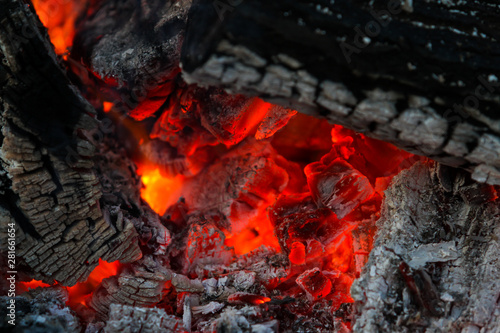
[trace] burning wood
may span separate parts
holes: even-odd
[[[115,0],[68,2],[56,6],[52,0],[34,2],[59,57],[54,52],[33,8],[17,0],[0,0],[0,81],[6,82],[0,90],[0,225],[15,225],[17,297],[0,296],[1,304],[15,304],[16,325],[27,331],[110,332],[180,332],[375,331],[442,330],[493,331],[498,328],[498,275],[499,199],[497,181],[498,165],[497,130],[490,114],[468,110],[474,119],[451,127],[444,118],[443,108],[456,99],[451,95],[471,92],[440,81],[431,85],[437,94],[413,86],[426,80],[393,71],[382,83],[374,80],[375,72],[358,59],[349,68],[334,70],[326,62],[336,57],[327,51],[325,60],[310,53],[322,49],[321,29],[311,34],[294,15],[306,13],[329,33],[347,34],[356,16],[372,7],[345,3],[300,7],[298,3],[282,14],[279,1],[269,4],[258,1],[233,8],[222,21],[214,21],[214,12],[200,13],[210,3],[200,1],[155,1]],[[303,49],[287,38],[268,49],[261,47],[272,40],[254,41],[247,34],[269,34],[272,28],[280,36],[287,36],[284,25],[311,38],[313,49]],[[320,118],[326,118],[439,160],[473,171],[472,176],[465,171],[444,166]],[[10,234],[0,230],[2,262],[8,259]],[[400,9],[421,14],[422,6],[405,4]],[[20,44],[14,39],[28,27],[33,30]],[[381,42],[396,45],[390,35],[381,34]],[[450,60],[438,51],[435,56],[444,65]],[[425,61],[418,63],[426,77],[430,69]],[[456,75],[467,83],[470,63],[465,73]],[[323,20],[334,13],[341,14],[338,20]],[[240,31],[244,21],[252,28]],[[296,111],[320,115],[317,119]],[[217,87],[196,85],[209,82]],[[380,72],[388,67],[384,59]],[[2,291],[11,287],[0,283]]]
[[[453,4],[436,1],[401,1],[353,2],[349,0],[328,1],[236,1],[236,5],[223,1],[199,0],[194,2],[189,19],[181,59],[186,79],[190,82],[221,87],[231,92],[263,97],[271,102],[312,114],[394,144],[408,151],[427,156],[452,166],[460,166],[471,171],[476,181],[500,185],[500,166],[498,117],[493,114],[498,107],[500,73],[497,67],[499,51],[491,11],[479,4]],[[438,20],[434,15],[435,11],[442,14]]]

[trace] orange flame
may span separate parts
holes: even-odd
[[[121,264],[117,261],[110,263],[99,259],[99,265],[94,269],[85,282],[81,282],[71,287],[66,287],[68,294],[67,306],[74,307],[78,305],[86,305],[85,302],[86,298],[91,294],[102,281],[106,278],[117,275]],[[28,282],[19,282],[19,291],[23,292],[40,287],[44,288],[59,285],[57,284],[51,285],[35,279]]]
[[[71,308],[79,304],[85,305],[85,301],[88,296],[92,293],[101,282],[106,278],[117,275],[121,264],[117,261],[110,263],[99,259],[99,265],[94,269],[85,282],[77,283],[75,286],[67,288],[69,295],[69,299],[67,303]]]
[[[78,16],[82,11],[86,5],[86,1],[58,0],[33,0],[34,7],[41,21],[48,30],[51,41],[55,48],[56,53],[60,55],[65,54],[72,43],[75,33],[75,23]]]
[[[228,302],[234,304],[245,304],[260,305],[271,301],[271,298],[259,295],[241,292],[236,292],[238,293],[233,294],[228,297]]]
[[[258,304],[263,304],[271,301],[272,300],[268,297],[262,297],[259,299],[254,301],[255,304],[260,305]]]
[[[142,176],[142,181],[144,186],[141,190],[141,196],[151,207],[154,211],[160,215],[163,215],[166,211],[168,207],[177,202],[181,195],[183,182],[183,177],[179,175],[173,178],[169,178],[162,175],[159,168],[151,165],[140,165],[138,168],[137,173]]]
[[[46,287],[50,287],[51,285],[38,280],[32,279],[34,280],[32,280],[28,282],[20,282],[19,284],[21,292],[22,291],[27,291],[31,289],[35,289],[39,287],[45,288]]]

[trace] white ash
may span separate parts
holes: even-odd
[[[68,296],[67,291],[61,287],[52,287],[48,288],[38,288],[30,291],[23,296],[17,296],[15,299],[16,303],[16,321],[15,332],[36,333],[40,332],[53,333],[61,333],[65,332],[72,333],[79,333],[82,329],[79,318],[66,304]],[[7,323],[7,305],[11,299],[5,296],[0,296],[0,314],[3,318],[0,322],[0,331],[7,331],[13,327]]]

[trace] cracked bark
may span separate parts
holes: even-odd
[[[469,175],[440,165],[419,163],[397,176],[387,191],[375,243],[368,262],[361,277],[354,283],[351,290],[352,296],[356,301],[354,332],[427,332],[431,331],[464,332],[496,332],[500,324],[499,310],[500,270],[498,239],[500,235],[499,202],[494,188],[472,182]]]
[[[2,84],[0,91],[0,123],[2,127],[0,138],[0,220],[2,224],[2,251],[6,250],[6,223],[16,223],[16,239],[17,269],[27,273],[27,278],[41,280],[51,283],[55,281],[68,286],[84,280],[97,265],[99,259],[110,261],[121,260],[125,262],[135,260],[142,255],[138,245],[131,240],[138,236],[131,222],[118,225],[109,219],[109,206],[100,202],[102,188],[94,168],[95,146],[87,135],[98,127],[94,110],[69,82],[52,49],[45,29],[31,7],[23,1],[1,0],[0,5],[0,80]]]

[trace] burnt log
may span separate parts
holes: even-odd
[[[433,331],[456,332],[497,332],[500,324],[498,297],[500,288],[499,274],[500,270],[498,239],[500,235],[499,200],[493,187],[471,181],[469,174],[436,164],[424,164],[420,162],[396,176],[391,187],[387,190],[381,217],[377,223],[379,229],[370,257],[361,277],[355,281],[351,289],[352,298],[356,299],[353,332],[424,332]]]
[[[71,285],[84,280],[97,265],[100,258],[107,261],[122,260],[126,262],[136,260],[142,255],[136,240],[137,234],[133,224],[126,221],[118,225],[109,218],[108,205],[101,206],[102,187],[94,169],[95,146],[89,133],[99,127],[93,107],[85,101],[75,87],[70,84],[49,40],[47,33],[30,5],[23,1],[1,0],[0,5],[0,122],[2,129],[0,137],[0,219],[2,226],[2,251],[7,251],[7,225],[14,222],[16,229],[16,267],[11,269],[26,273],[21,279],[36,279],[51,283],[58,282],[64,285]]]
[[[330,121],[392,143],[410,152],[426,156],[449,165],[468,169],[476,181],[500,185],[500,129],[497,111],[499,106],[500,48],[497,43],[499,10],[493,2],[479,3],[456,3],[436,1],[296,1],[292,3],[281,1],[218,1],[200,0],[194,2],[190,14],[181,59],[184,78],[190,83],[223,87],[229,92],[261,97],[266,100],[302,112],[325,118]]]

